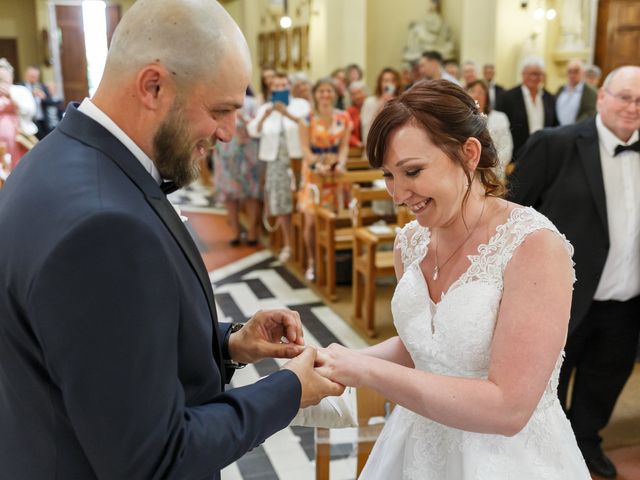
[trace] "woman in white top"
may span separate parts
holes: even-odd
[[[360,115],[362,136],[362,143],[366,144],[369,129],[375,116],[384,104],[389,100],[396,97],[400,92],[400,76],[399,72],[392,68],[387,67],[382,70],[377,78],[375,94],[366,98],[361,109]]]
[[[497,171],[500,176],[504,179],[506,167],[512,160],[513,148],[513,140],[511,135],[509,119],[505,113],[491,109],[490,105],[488,88],[482,80],[476,80],[469,83],[466,88],[467,93],[478,102],[479,110],[488,116],[487,123],[487,127],[496,148],[499,165]]]
[[[289,81],[285,73],[277,73],[271,83],[272,100],[260,106],[255,118],[246,126],[250,136],[260,139],[258,158],[267,163],[265,183],[265,189],[270,214],[277,217],[277,225],[282,228],[283,240],[283,248],[279,256],[279,261],[286,262],[289,258],[291,253],[290,244],[290,232],[291,214],[293,210],[293,177],[290,165],[291,159],[302,159],[302,153],[299,136],[298,121],[308,115],[310,111],[310,105],[306,100],[289,96]],[[274,95],[278,100],[274,102]]]

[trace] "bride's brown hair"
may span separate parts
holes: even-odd
[[[487,128],[487,117],[479,111],[474,100],[460,87],[447,80],[430,80],[417,83],[398,97],[387,102],[375,118],[369,131],[366,148],[367,155],[371,166],[377,168],[381,167],[388,145],[390,135],[399,128],[408,124],[412,124],[424,130],[433,144],[440,149],[450,158],[462,167],[470,185],[472,179],[463,157],[462,146],[471,137],[475,138],[481,143],[481,154],[476,171],[487,195],[502,197],[506,191],[504,183],[496,173],[498,162],[496,150]]]

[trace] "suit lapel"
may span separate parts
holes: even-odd
[[[77,106],[72,104],[67,110],[59,128],[66,134],[105,153],[144,194],[147,201],[165,225],[181,249],[197,277],[206,297],[212,321],[212,346],[214,358],[220,367],[223,384],[225,383],[220,343],[218,336],[219,332],[214,298],[208,274],[199,252],[191,236],[172,206],[168,201],[153,178],[127,148],[102,126],[77,110]]]
[[[522,120],[523,130],[524,135],[525,140],[529,135],[529,125],[527,112],[526,105],[523,92],[522,91],[522,86],[516,89],[516,94],[518,98],[518,104],[521,106],[520,113]]]
[[[608,231],[608,221],[606,207],[606,200],[602,170],[599,151],[599,145],[595,119],[585,123],[585,127],[578,137],[576,141],[580,159],[584,169],[589,187],[594,198],[597,212],[606,231]]]

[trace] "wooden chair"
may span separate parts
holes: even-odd
[[[342,201],[339,210],[335,212],[317,205],[315,211],[315,225],[316,229],[315,254],[316,282],[321,292],[331,301],[337,300],[336,289],[336,250],[351,250],[353,245],[353,231],[351,212],[343,208]],[[354,184],[371,182],[382,177],[382,173],[378,170],[366,170],[348,171],[334,178],[338,191],[343,191],[345,186],[350,187]],[[313,172],[310,179],[320,191],[327,178]],[[362,212],[363,216],[373,216],[371,209]]]
[[[374,390],[361,386],[357,391],[357,408],[358,426],[356,430],[357,463],[356,478],[360,475],[376,440],[384,424],[380,423],[369,425],[371,419],[375,417],[387,418],[392,408],[391,403]],[[316,480],[328,480],[330,469],[330,430],[323,428],[315,428],[315,444]]]
[[[409,213],[405,206],[397,207],[395,223],[383,226],[363,226],[356,204],[354,216],[353,273],[352,289],[354,314],[353,319],[354,323],[361,325],[369,337],[375,337],[377,333],[375,327],[375,300],[376,278],[394,275],[394,251],[390,250],[379,251],[378,247],[382,245],[392,245],[396,236],[396,228],[401,227],[409,221]],[[386,189],[378,188],[361,189],[354,186],[352,193],[355,202],[363,203],[367,200],[377,200],[390,198]]]

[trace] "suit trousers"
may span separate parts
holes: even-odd
[[[616,402],[634,367],[638,345],[638,338],[640,331],[640,295],[627,301],[593,301],[585,317],[575,330],[568,337],[565,349],[565,360],[561,370],[558,391],[559,398],[572,425],[579,446],[585,456],[593,456],[600,448],[601,439],[599,432],[609,421]],[[568,388],[571,376],[575,370],[571,399],[568,398]]]

